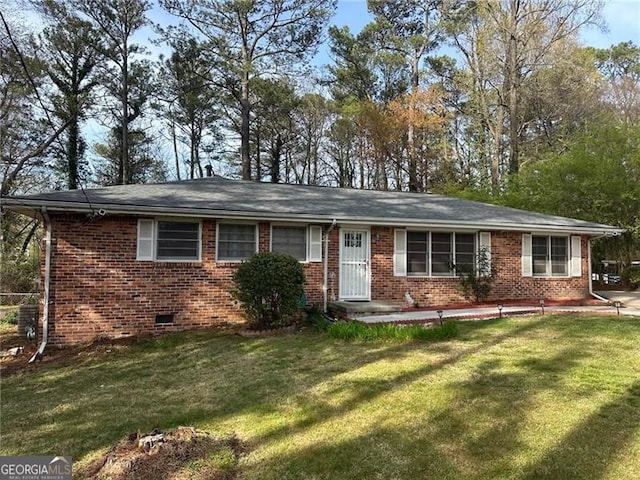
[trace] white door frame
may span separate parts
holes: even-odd
[[[371,237],[370,228],[358,226],[350,226],[346,225],[341,227],[339,237],[340,244],[339,253],[339,300],[362,300],[369,301],[371,298]],[[357,291],[360,290],[361,294],[352,294],[353,289],[346,288],[347,286],[343,280],[343,272],[344,274],[343,262],[345,243],[345,232],[362,232],[366,238],[364,243],[365,251],[364,258],[361,262],[361,266],[365,267],[365,275],[360,279],[365,282]]]

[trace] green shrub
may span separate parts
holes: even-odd
[[[18,309],[14,309],[9,311],[4,312],[0,312],[0,319],[1,323],[3,323],[13,325],[17,325],[18,321]]]
[[[426,341],[434,341],[448,339],[457,336],[458,332],[458,324],[453,321],[447,321],[440,325],[427,326],[417,324],[411,325],[379,324],[369,325],[358,322],[350,322],[341,321],[328,325],[327,332],[330,337],[338,339],[353,341],[411,341],[415,340]]]
[[[299,307],[299,300],[304,294],[303,286],[305,282],[304,272],[302,266],[298,260],[289,255],[271,252],[256,255],[250,259],[241,263],[234,275],[235,288],[233,295],[240,303],[250,323],[250,327],[256,329],[272,329],[293,324],[294,316]]]
[[[486,300],[490,294],[495,277],[495,269],[491,265],[491,261],[489,256],[489,252],[484,246],[478,251],[477,264],[475,267],[464,269],[454,265],[454,268],[460,277],[460,288],[466,298],[473,297],[474,302],[480,302]]]
[[[640,266],[636,265],[631,265],[624,269],[622,275],[622,281],[624,285],[628,286],[628,288],[635,289],[640,285]]]
[[[19,293],[32,292],[37,289],[37,282],[39,275],[39,259],[34,255],[30,256],[26,255],[6,256],[0,261],[0,292],[11,293],[15,292]],[[11,305],[22,299],[22,297],[8,295],[6,296],[0,296],[0,305],[5,304]]]

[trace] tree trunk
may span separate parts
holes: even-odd
[[[262,180],[262,173],[261,150],[261,125],[259,121],[256,120],[254,129],[255,133],[255,151],[256,149],[255,158],[256,173],[255,178],[258,183]]]
[[[242,173],[242,180],[251,180],[252,177],[251,172],[250,145],[250,111],[249,88],[249,76],[248,72],[244,72],[241,84],[241,96],[240,100],[241,110],[241,129],[240,133],[241,139],[241,151]]]
[[[275,142],[271,150],[271,157],[270,174],[272,183],[279,183],[280,179],[280,170],[281,154],[283,142],[280,136],[281,135],[277,135]]]
[[[78,170],[79,158],[78,145],[80,136],[79,127],[79,121],[77,109],[74,105],[71,114],[71,121],[69,127],[67,142],[67,154],[68,176],[68,190],[74,190],[78,188]],[[76,100],[74,99],[73,103],[75,104]]]
[[[493,150],[491,154],[491,180],[492,190],[495,194],[498,191],[500,178],[499,173],[500,162],[502,154],[503,144],[503,139],[502,141],[504,126],[504,106],[501,102],[497,107],[496,113],[495,128],[493,132],[493,137],[494,141]]]
[[[123,38],[122,73],[122,93],[121,97],[122,107],[122,119],[121,124],[122,132],[122,150],[121,154],[122,160],[122,174],[121,183],[126,184],[130,183],[129,146],[128,123],[129,121],[128,116],[129,79],[128,78],[128,40],[126,36]]]
[[[173,148],[177,178],[179,182],[181,179],[179,159],[179,154],[178,152],[177,139],[175,121],[171,119],[171,128]]]
[[[508,65],[508,94],[509,116],[509,174],[518,174],[519,164],[518,134],[519,130],[518,107],[518,61],[517,38],[519,0],[511,0],[511,25],[509,38],[507,59]]]
[[[419,56],[414,56],[412,60],[411,70],[412,96],[409,107],[410,109],[410,116],[407,134],[408,158],[409,190],[415,192],[420,190],[420,181],[418,177],[418,169],[415,142],[415,134],[413,120],[413,115],[415,95],[417,94],[419,85]]]
[[[191,123],[190,128],[190,155],[189,159],[190,171],[189,169],[190,175],[190,179],[195,179],[195,154],[194,150],[195,138],[195,133],[193,129],[193,123]]]

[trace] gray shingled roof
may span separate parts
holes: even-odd
[[[415,225],[486,229],[560,231],[599,234],[607,233],[616,234],[623,231],[616,227],[567,218],[547,215],[432,194],[362,190],[249,182],[212,177],[204,179],[152,184],[117,186],[81,191],[60,191],[20,197],[8,197],[1,199],[5,207],[28,214],[44,206],[50,211],[60,210],[85,212],[102,209],[107,213],[124,213],[178,215],[209,217],[236,217],[256,219],[329,222],[334,219],[341,223],[353,223],[399,225]]]

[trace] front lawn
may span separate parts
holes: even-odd
[[[461,479],[532,478],[640,479],[640,318],[569,315],[543,316],[462,323],[456,339],[436,343],[344,342],[313,331],[266,338],[247,338],[203,332],[165,336],[128,346],[115,346],[98,356],[79,356],[77,365],[56,367],[43,365],[40,370],[1,379],[0,454],[65,454],[84,464],[132,432],[189,425],[220,435],[234,435],[246,445],[238,467],[242,478],[283,479]]]

